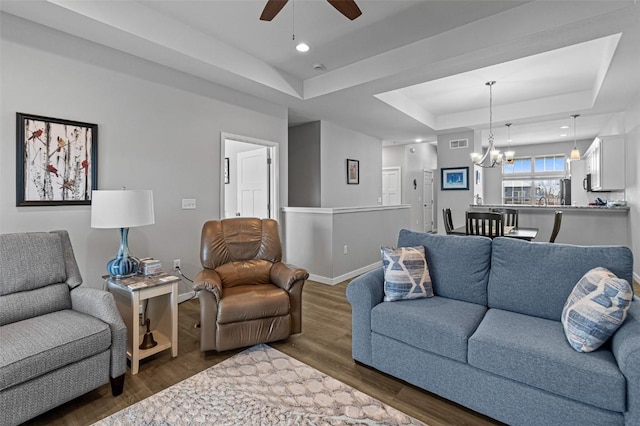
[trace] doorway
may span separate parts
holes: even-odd
[[[423,170],[423,198],[424,232],[434,232],[434,204],[433,181],[433,172],[428,170]]]
[[[222,161],[221,172],[221,199],[220,218],[241,217],[272,218],[276,219],[279,206],[277,193],[278,179],[277,143],[241,136],[222,133],[221,156]]]
[[[382,174],[382,205],[397,205],[401,204],[402,197],[401,178],[401,167],[384,167]]]

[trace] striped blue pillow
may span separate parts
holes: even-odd
[[[381,251],[384,273],[384,301],[392,301],[430,297],[434,296],[431,280],[423,246],[415,247],[402,247],[395,249],[393,248],[381,247]]]
[[[572,348],[579,352],[591,352],[597,349],[612,336],[625,319],[633,296],[632,288],[626,280],[619,278],[606,268],[599,267],[589,271],[580,279],[569,296],[563,309],[561,320],[565,334]]]

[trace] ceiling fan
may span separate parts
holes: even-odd
[[[362,13],[354,0],[327,0],[331,5],[346,17],[351,20],[353,20],[360,16]],[[289,0],[268,0],[260,17],[260,20],[266,21],[270,21],[278,14],[288,1]]]

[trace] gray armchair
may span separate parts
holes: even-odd
[[[67,231],[6,234],[0,235],[0,357],[0,426],[21,423],[87,392],[110,382],[114,397],[122,393],[126,368],[126,342],[127,330],[110,293],[96,289],[79,287],[82,281]]]

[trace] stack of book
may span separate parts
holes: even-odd
[[[139,273],[146,275],[153,275],[158,274],[162,272],[162,268],[161,263],[159,260],[151,258],[145,258],[140,260]]]

